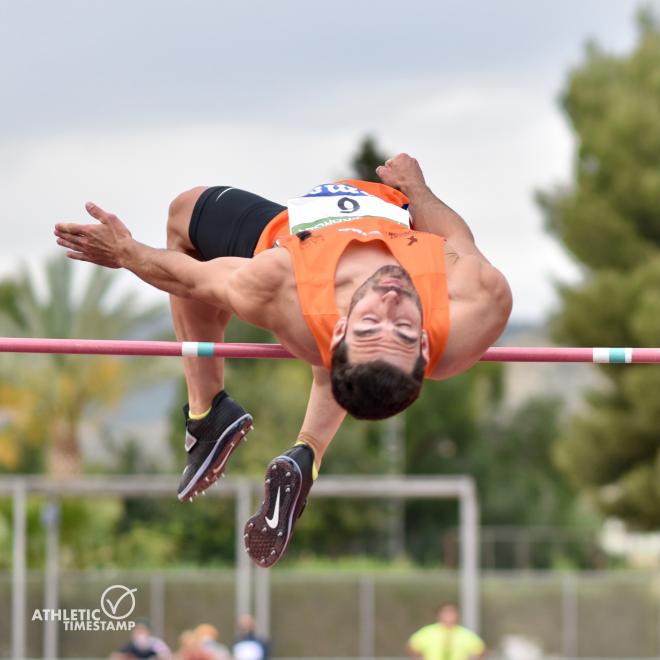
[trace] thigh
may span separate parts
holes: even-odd
[[[207,189],[200,195],[193,209],[189,227],[189,236],[192,244],[204,260],[227,256],[252,257],[261,233],[272,218],[282,211],[286,207],[249,192],[228,186],[216,186]]]

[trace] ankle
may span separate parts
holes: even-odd
[[[206,395],[202,396],[191,394],[189,397],[189,415],[191,418],[196,417],[202,417],[209,413],[214,405],[218,403],[228,396],[223,388],[215,394],[213,395]]]

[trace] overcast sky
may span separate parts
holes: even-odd
[[[542,320],[554,303],[552,280],[575,280],[579,272],[557,244],[544,233],[540,214],[533,202],[534,191],[570,180],[574,141],[556,101],[570,69],[582,60],[585,41],[592,38],[609,51],[626,53],[636,40],[635,15],[639,3],[629,0],[582,0],[469,2],[449,0],[316,3],[312,2],[124,0],[60,0],[56,3],[0,0],[0,188],[3,204],[0,274],[14,273],[22,259],[34,264],[56,251],[51,228],[57,220],[83,220],[83,204],[89,198],[120,215],[139,240],[162,247],[167,206],[175,194],[195,185],[232,185],[248,189],[283,203],[318,183],[347,175],[351,156],[364,135],[372,134],[387,153],[408,152],[418,158],[435,193],[465,216],[485,254],[508,276],[514,295],[514,319]],[[126,276],[125,284],[140,289],[146,300],[167,297]],[[660,0],[645,3],[660,12]]]

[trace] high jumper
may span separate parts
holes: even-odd
[[[268,567],[283,556],[325,452],[347,412],[360,419],[382,419],[402,411],[417,398],[424,378],[445,379],[469,369],[501,334],[510,314],[513,299],[505,278],[477,248],[471,231],[462,218],[432,193],[415,158],[401,153],[376,169],[382,184],[351,180],[319,185],[302,197],[291,199],[285,207],[248,192],[227,186],[199,187],[180,194],[170,205],[167,227],[167,249],[156,249],[137,242],[120,219],[90,202],[85,207],[98,224],[58,223],[54,233],[70,258],[113,268],[126,268],[151,285],[169,293],[173,320],[178,341],[222,342],[231,315],[272,332],[290,353],[312,365],[313,381],[305,417],[295,446],[270,462],[266,475],[264,503],[246,525],[246,547],[254,561]],[[205,490],[223,471],[229,457],[252,424],[252,416],[226,394],[223,361],[183,357],[189,404],[184,407],[187,460],[177,497],[184,501]]]

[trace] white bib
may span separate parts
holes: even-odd
[[[378,217],[393,221],[409,229],[411,225],[408,211],[348,184],[337,183],[333,184],[324,184],[317,186],[304,196],[288,200],[289,229],[292,235],[301,231],[312,230],[365,217]]]

